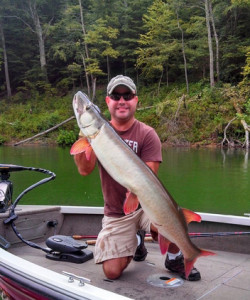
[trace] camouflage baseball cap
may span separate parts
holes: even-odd
[[[136,86],[132,79],[129,77],[121,75],[117,75],[117,76],[111,79],[107,87],[107,95],[110,95],[116,87],[121,85],[129,88],[133,94],[136,94]]]

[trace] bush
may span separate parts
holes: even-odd
[[[60,130],[60,132],[57,138],[57,140],[56,140],[58,145],[62,146],[71,145],[75,142],[77,138],[77,134],[73,131]]]
[[[58,124],[61,120],[60,121],[60,116],[58,112],[56,111],[51,113],[50,112],[46,113],[44,113],[40,120],[39,129],[40,130],[46,130]]]
[[[3,145],[6,141],[6,140],[1,134],[0,136],[0,145]]]

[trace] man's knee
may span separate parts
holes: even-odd
[[[121,275],[123,270],[119,270],[114,268],[105,267],[107,266],[103,265],[103,269],[105,276],[109,279],[113,280],[118,279]]]
[[[121,258],[111,259],[103,262],[103,269],[104,273],[108,279],[114,280],[119,278],[121,276],[123,271],[128,265],[132,259],[132,257],[125,257]]]

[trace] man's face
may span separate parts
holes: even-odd
[[[138,97],[132,94],[132,93],[127,87],[123,86],[117,86],[111,95],[106,97],[106,102],[112,118],[113,118],[119,121],[127,121],[131,119],[134,115],[138,101]],[[127,100],[127,101],[124,99],[130,99],[131,97],[131,100]],[[115,100],[115,99],[119,99],[120,100]]]

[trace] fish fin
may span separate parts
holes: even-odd
[[[168,250],[169,246],[171,242],[166,238],[159,233],[158,234],[158,240],[160,247],[161,253],[164,255]]]
[[[139,201],[136,195],[129,191],[129,192],[126,193],[126,197],[123,208],[125,215],[131,214],[130,213],[135,211],[138,207],[139,205]]]
[[[194,259],[190,260],[184,258],[185,270],[185,275],[186,279],[187,279],[189,275],[193,268],[195,261],[196,263],[197,258],[202,256],[217,255],[213,252],[204,250],[200,250],[200,254],[196,257]]]
[[[93,150],[91,146],[89,145],[86,149],[85,153],[87,161],[89,161],[91,156],[91,154]]]
[[[89,142],[88,142],[87,138],[81,138],[75,142],[72,146],[70,150],[70,154],[73,155],[79,154],[80,153],[85,152],[86,158],[88,160],[89,160],[92,152],[92,147],[91,147]]]
[[[195,213],[192,211],[185,208],[182,208],[182,211],[185,218],[187,224],[188,224],[193,221],[200,222],[201,222],[201,218],[199,214]]]

